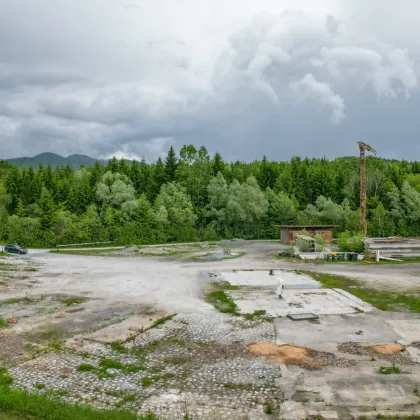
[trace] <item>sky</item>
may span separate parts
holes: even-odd
[[[384,158],[420,159],[420,97],[419,82],[420,60],[419,26],[420,4],[417,0],[258,0],[35,0],[0,0],[0,159],[51,152],[63,155],[84,154],[97,158],[120,157],[153,160],[165,156],[171,145],[178,151],[183,144],[204,145],[210,153],[220,152],[225,160],[252,161],[266,155],[269,160],[287,160],[293,156],[328,157],[358,155],[357,141],[368,143]]]

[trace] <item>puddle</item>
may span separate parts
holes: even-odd
[[[228,254],[223,252],[213,252],[215,253],[210,253],[199,257],[199,259],[204,260],[217,260],[229,258],[234,258],[239,256],[241,254],[237,253],[232,253]]]

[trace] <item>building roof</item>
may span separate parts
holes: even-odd
[[[313,229],[330,229],[335,228],[340,226],[338,225],[280,225],[280,228],[293,229],[308,229],[306,228]]]

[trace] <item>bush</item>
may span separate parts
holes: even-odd
[[[300,235],[300,233],[296,240],[296,244],[300,252],[310,252],[315,251],[315,241],[310,241],[309,238],[311,238],[307,235]]]
[[[344,232],[339,235],[338,244],[340,252],[345,252],[364,253],[364,247],[363,236],[359,235],[352,236],[349,232]]]
[[[314,236],[314,239],[317,244],[323,246],[325,242],[324,238],[320,235],[318,234]]]

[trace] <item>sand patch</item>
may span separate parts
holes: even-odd
[[[356,362],[349,360],[337,358],[333,353],[324,352],[320,352],[304,347],[290,345],[286,344],[277,346],[270,343],[259,342],[261,343],[252,343],[248,345],[248,351],[252,354],[266,357],[266,362],[277,364],[287,364],[296,365],[306,369],[317,370],[329,365],[333,365],[342,367],[353,366]]]
[[[374,345],[365,347],[376,353],[383,355],[392,355],[400,352],[404,350],[403,346],[399,344],[385,344],[381,345]]]

